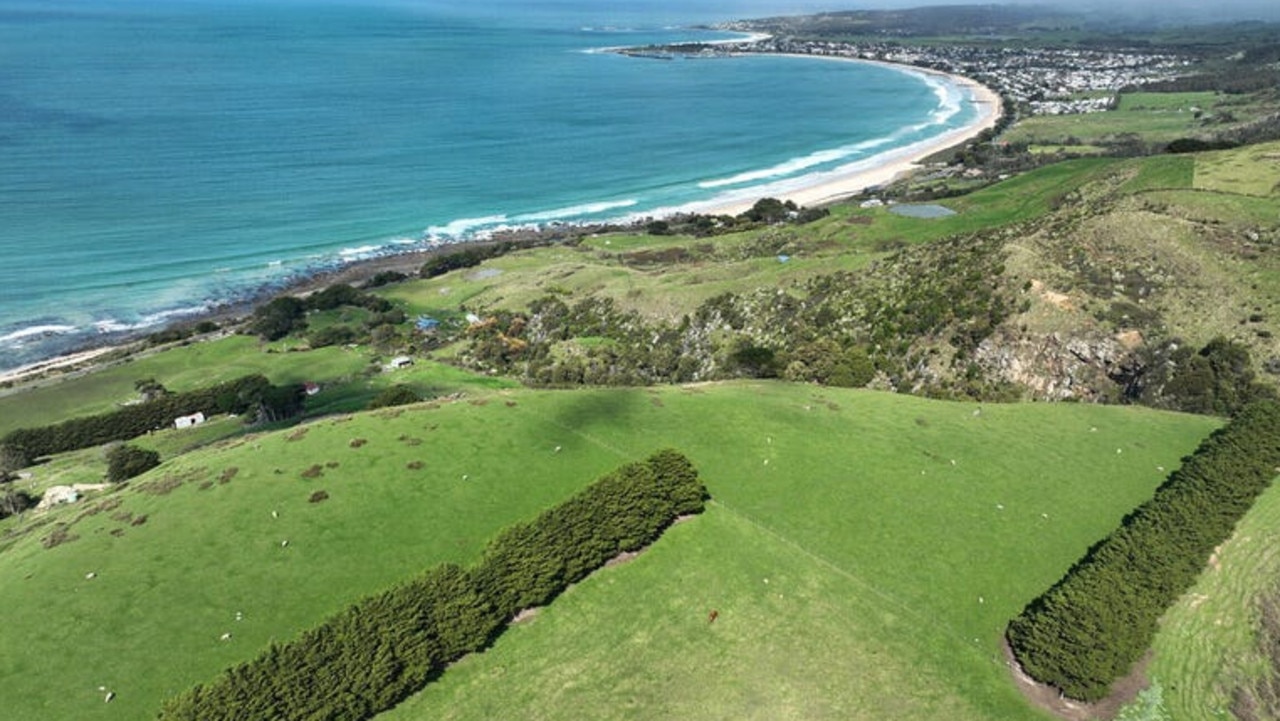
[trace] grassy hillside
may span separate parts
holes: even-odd
[[[1275,581],[1280,575],[1280,554],[1275,543],[1275,529],[1280,526],[1280,486],[1276,486],[1261,498],[1251,513],[1242,521],[1232,539],[1222,546],[1195,588],[1167,613],[1154,645],[1155,657],[1148,673],[1162,686],[1164,705],[1174,719],[1194,721],[1228,718],[1236,688],[1250,686],[1255,679],[1274,674],[1269,659],[1259,651],[1256,638],[1258,619],[1257,602],[1261,593],[1275,593]]]
[[[481,398],[329,420],[193,452],[82,506],[0,525],[13,542],[0,555],[0,601],[8,622],[0,627],[7,712],[24,719],[145,718],[163,698],[314,623],[347,603],[441,560],[469,561],[499,528],[557,502],[619,462],[667,445],[681,448],[701,469],[716,503],[708,517],[692,521],[639,559],[586,582],[527,628],[531,635],[566,623],[580,630],[525,643],[523,626],[426,695],[476,696],[473,716],[486,716],[491,703],[508,704],[512,715],[626,715],[660,696],[676,714],[709,692],[728,716],[752,708],[759,717],[804,717],[822,710],[895,709],[898,718],[1031,718],[995,658],[1002,624],[1150,491],[1217,421],[1127,408],[1034,405],[978,406],[801,385],[758,383],[644,390],[510,391]],[[489,659],[540,652],[544,643],[581,659],[580,693],[547,693],[548,677],[510,675],[481,695],[466,688],[494,674]],[[671,641],[675,655],[656,644],[631,664],[602,661],[616,654],[617,637]],[[760,595],[766,576],[777,590],[782,600]],[[655,626],[620,625],[623,618],[654,619]],[[718,645],[697,643],[709,633],[729,635]],[[67,541],[46,549],[60,522]],[[115,701],[103,705],[99,685],[117,692]],[[308,503],[315,490],[328,491],[328,501]],[[721,669],[719,674],[684,673],[691,667]],[[708,607],[724,616],[705,628]],[[899,670],[907,681],[886,684]]]

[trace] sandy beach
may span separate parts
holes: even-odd
[[[926,140],[873,157],[850,172],[815,177],[813,182],[789,189],[778,195],[779,199],[792,201],[801,206],[818,206],[833,203],[860,193],[871,187],[887,184],[919,168],[920,161],[938,152],[960,144],[995,126],[1001,116],[1002,100],[995,91],[968,78],[923,68],[860,59],[793,54],[788,57],[874,64],[918,74],[940,77],[961,88],[972,97],[968,100],[979,108],[979,115],[972,123]],[[757,198],[744,198],[721,203],[710,203],[696,208],[698,212],[713,214],[738,214],[750,208]]]

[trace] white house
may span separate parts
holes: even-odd
[[[174,419],[174,424],[177,429],[183,429],[202,424],[206,421],[206,417],[201,411],[191,415],[178,417]]]

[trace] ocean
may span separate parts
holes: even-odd
[[[470,238],[504,227],[645,217],[713,200],[760,197],[968,123],[976,112],[958,89],[936,78],[873,65],[766,56],[671,61],[632,58],[601,51],[611,47],[735,37],[690,26],[741,17],[741,5],[647,0],[625,6],[586,0],[528,4],[505,0],[445,1],[265,0],[260,2],[0,0],[0,370],[197,315],[236,298],[342,262]]]

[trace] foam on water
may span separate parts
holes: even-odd
[[[513,220],[519,223],[540,223],[561,220],[582,220],[614,210],[633,207],[640,202],[634,199],[627,200],[594,202],[551,210],[531,213],[516,216]]]
[[[428,227],[424,235],[429,239],[457,240],[465,238],[469,232],[479,228],[491,227],[505,223],[509,220],[506,215],[491,215],[482,217],[457,219],[442,225]]]
[[[19,329],[0,336],[0,344],[14,344],[40,337],[71,334],[78,330],[77,326],[58,324],[48,324],[46,325],[37,325]]]

